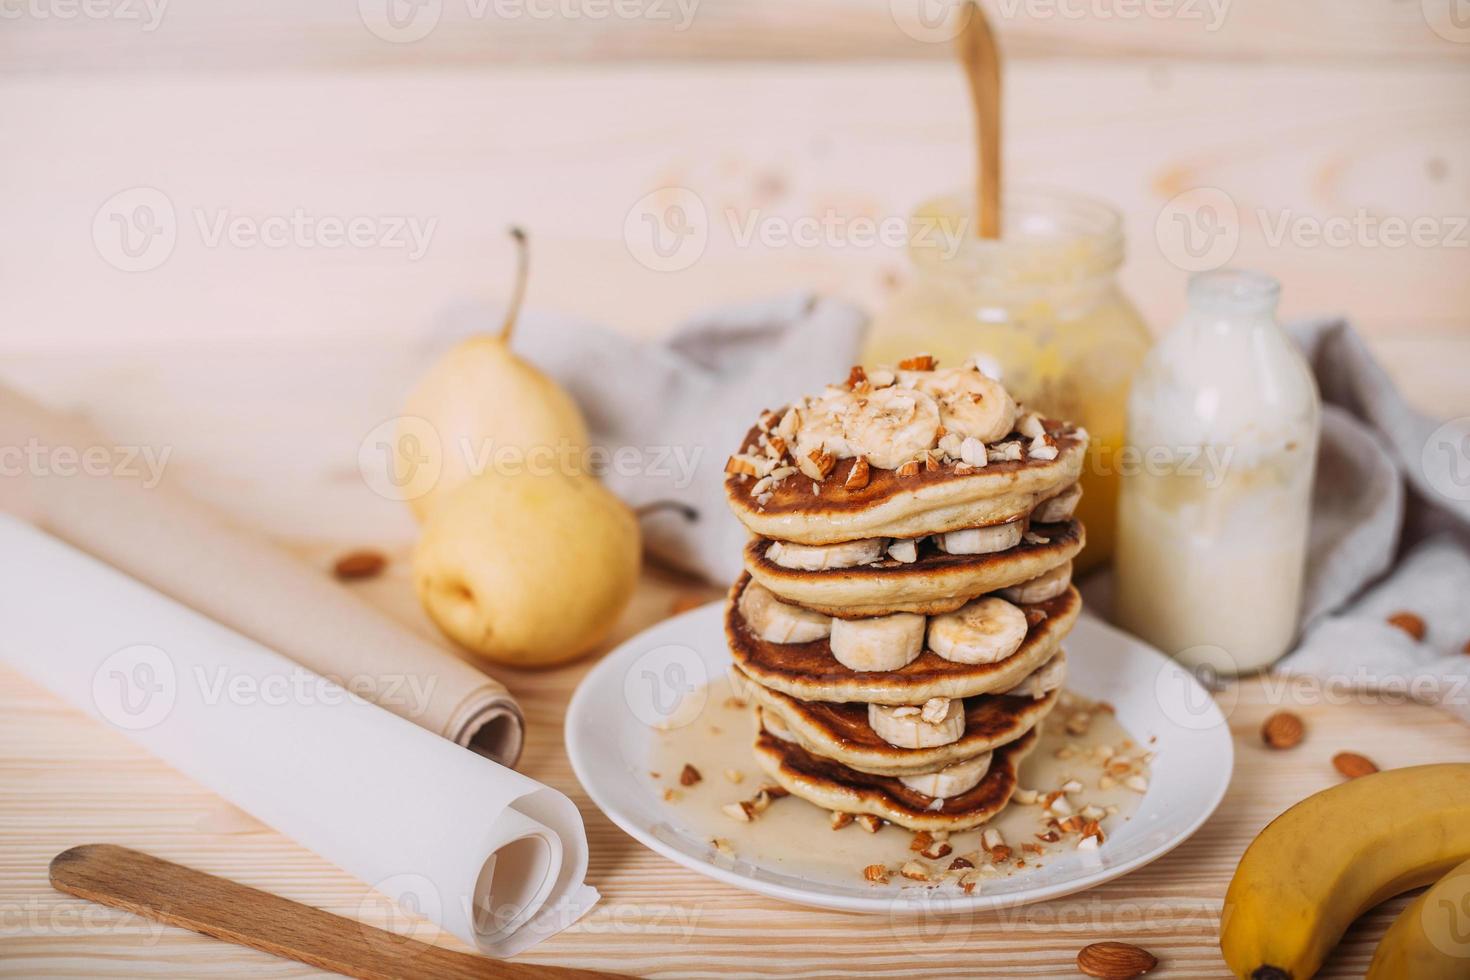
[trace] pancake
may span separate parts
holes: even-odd
[[[803,702],[751,682],[742,689],[765,710],[783,721],[796,742],[813,754],[840,762],[849,768],[878,775],[899,776],[932,772],[1015,741],[1040,724],[1056,705],[1062,689],[1053,690],[1041,698],[984,695],[965,699],[965,734],[956,742],[934,748],[910,749],[892,746],[879,737],[868,724],[867,705],[860,703]]]
[[[1017,786],[1019,763],[1034,747],[1040,735],[1033,729],[1019,739],[995,750],[988,773],[976,786],[960,795],[943,800],[941,806],[931,809],[936,800],[909,788],[893,777],[864,773],[812,754],[796,743],[784,741],[760,727],[756,735],[754,752],[757,762],[768,775],[791,794],[826,809],[855,814],[872,814],[911,830],[960,831],[977,827],[991,820],[1007,805]]]
[[[1061,523],[1035,525],[1034,533],[1047,539],[1046,543],[1022,543],[1003,552],[979,555],[949,555],[931,541],[920,543],[918,561],[905,564],[890,558],[872,564],[814,571],[786,568],[765,557],[771,541],[757,538],[746,544],[743,563],[751,576],[783,600],[833,616],[854,618],[910,612],[932,615],[953,611],[976,597],[1035,578],[1075,557],[1086,543],[1082,524],[1074,520]]]
[[[802,643],[776,644],[761,639],[748,628],[738,610],[738,598],[751,579],[743,574],[731,589],[726,611],[726,635],[736,667],[757,683],[803,701],[866,702],[894,705],[920,704],[932,697],[963,698],[1010,689],[1055,655],[1081,610],[1081,597],[1073,586],[1054,599],[1022,606],[1031,628],[1016,652],[1004,660],[990,664],[964,664],[947,661],[928,649],[906,666],[893,671],[860,672],[844,666],[833,657],[828,639]]]
[[[1036,505],[1076,482],[1082,471],[1087,442],[1086,432],[1064,423],[1044,419],[1043,425],[1059,451],[1054,460],[1031,459],[997,462],[966,472],[949,462],[903,477],[895,470],[871,468],[867,486],[850,491],[844,485],[856,459],[841,459],[824,479],[815,482],[800,472],[772,486],[763,505],[751,492],[756,481],[748,476],[728,475],[725,482],[726,495],[736,516],[756,535],[804,544],[821,545],[879,536],[909,538],[979,526],[1004,523],[1029,515]],[[741,446],[753,452],[762,431],[752,426]]]

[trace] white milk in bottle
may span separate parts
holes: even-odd
[[[1268,666],[1286,652],[1295,635],[1301,596],[1320,417],[1319,396],[1306,362],[1274,318],[1280,287],[1274,279],[1257,273],[1222,270],[1195,275],[1189,283],[1189,309],[1182,322],[1151,351],[1136,375],[1129,402],[1128,446],[1118,463],[1123,471],[1116,562],[1118,619],[1125,627],[1186,664],[1232,675]]]

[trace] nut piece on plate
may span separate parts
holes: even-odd
[[[1267,718],[1261,729],[1262,739],[1269,748],[1281,750],[1294,747],[1302,741],[1305,733],[1305,726],[1300,717],[1288,711],[1278,711]]]
[[[1140,947],[1125,943],[1109,941],[1091,944],[1079,951],[1077,958],[1078,969],[1086,975],[1104,980],[1123,980],[1148,973],[1158,964],[1155,956]]]

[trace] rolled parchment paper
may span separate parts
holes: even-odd
[[[7,465],[0,479],[0,509],[18,515],[163,593],[428,730],[511,767],[517,762],[523,742],[524,720],[518,705],[501,684],[365,603],[318,570],[236,528],[140,466],[87,466],[88,452],[114,462],[117,455],[106,438],[84,424],[52,412],[13,391],[0,387],[0,450],[20,454],[19,465]],[[45,467],[28,468],[23,462],[34,446],[44,451]]]
[[[598,893],[584,883],[588,848],[579,812],[565,795],[428,732],[17,519],[0,515],[0,660],[132,739],[184,774],[487,954],[508,957],[567,927],[595,904]]]

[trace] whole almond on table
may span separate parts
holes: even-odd
[[[1085,947],[1077,954],[1077,968],[1084,974],[1104,980],[1123,980],[1149,973],[1157,964],[1157,959],[1149,952],[1137,946],[1118,942],[1099,942]]]
[[[1423,641],[1426,634],[1426,625],[1423,619],[1415,613],[1407,611],[1401,611],[1393,614],[1386,619],[1389,624],[1400,629],[1417,641]]]
[[[343,581],[357,580],[375,577],[383,571],[387,564],[387,558],[379,552],[371,550],[359,550],[347,554],[337,559],[333,570],[336,578]]]
[[[1379,768],[1368,758],[1357,753],[1347,752],[1341,752],[1333,757],[1333,764],[1337,771],[1349,779],[1354,779],[1378,772]]]
[[[1262,738],[1266,745],[1274,749],[1289,749],[1300,743],[1304,737],[1305,727],[1299,716],[1287,711],[1279,711],[1268,717],[1262,727],[1261,732]]]

